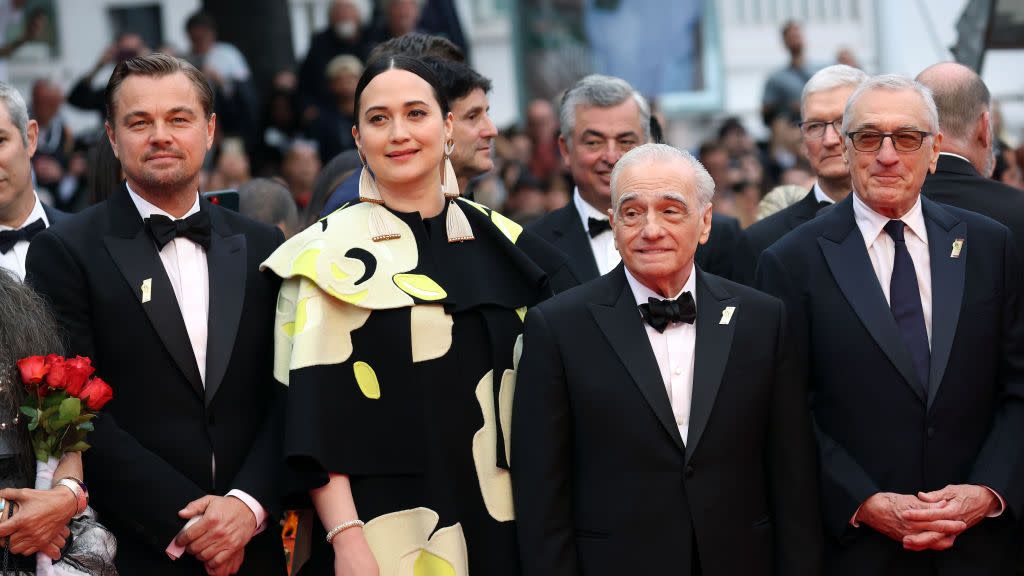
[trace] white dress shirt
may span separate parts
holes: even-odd
[[[176,298],[197,363],[202,381],[205,386],[209,307],[209,275],[206,253],[202,247],[189,239],[177,236],[158,252]],[[199,211],[199,197],[197,192],[194,203],[187,213],[180,218],[176,218],[138,195],[126,184],[129,194],[143,220],[153,215],[162,215],[174,220],[183,219]],[[255,498],[243,491],[235,489],[226,494],[237,498],[247,505],[255,516],[257,532],[264,528],[268,513]],[[184,548],[172,542],[165,551],[175,560],[184,552]],[[215,475],[215,455],[211,464]]]
[[[621,260],[620,256],[614,245],[613,233],[609,230],[602,232],[595,237],[589,239],[590,244],[597,266],[600,275],[604,275],[617,266]],[[574,188],[573,202],[581,219],[583,229],[589,237],[589,230],[588,217],[608,221],[608,214],[602,212],[585,201],[579,193],[578,188]]]
[[[891,218],[881,215],[870,208],[854,193],[853,204],[856,223],[862,234],[874,272],[887,302],[890,302],[890,286],[895,258],[895,242],[883,228]],[[899,219],[905,223],[904,236],[908,251],[914,264],[928,339],[930,347],[932,330],[932,289],[927,232],[923,216],[920,195],[911,209]]]
[[[669,324],[665,331],[660,333],[645,322],[644,325],[664,383],[680,435],[685,445],[688,439],[695,359],[696,321],[692,324],[679,322]],[[663,297],[642,284],[626,269],[626,277],[637,304],[647,304],[649,298],[663,299]],[[689,276],[682,289],[672,298],[677,298],[686,292],[690,292],[696,304],[695,277],[695,267],[691,264]]]
[[[25,262],[30,242],[22,240],[15,244],[7,253],[0,253],[0,267],[8,270],[14,274],[18,279],[23,281],[26,273],[25,266]],[[26,219],[16,228],[8,226],[0,225],[0,231],[14,230],[22,228],[34,222],[40,218],[48,228],[50,224],[38,196],[33,192],[35,199],[35,203],[33,208]]]
[[[829,204],[833,204],[836,202],[824,192],[816,180],[813,186],[813,191],[816,201],[821,202],[825,202]]]

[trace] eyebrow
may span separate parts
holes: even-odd
[[[136,117],[148,118],[152,116],[150,113],[140,110],[135,110],[128,112],[122,116],[122,123],[127,122]],[[191,107],[185,106],[179,106],[171,109],[166,113],[169,115],[182,114],[186,114],[193,117],[196,117],[196,113]]]
[[[407,108],[415,106],[429,106],[427,103],[421,100],[413,100],[402,103],[402,108]],[[366,112],[363,114],[365,115],[377,110],[387,110],[389,107],[382,105],[375,105],[367,108]]]
[[[596,136],[600,138],[607,139],[608,137],[607,135],[597,130],[591,129],[587,129],[581,134],[581,138],[589,136]],[[622,132],[615,135],[613,139],[619,139],[625,137],[638,137],[637,133],[634,131],[625,131],[627,132]]]
[[[482,106],[475,106],[471,108],[464,112],[463,116],[467,116],[471,114],[478,113],[482,113],[486,111],[484,107]]]
[[[881,131],[877,124],[873,123],[866,123],[855,127],[851,132],[864,130]],[[906,130],[923,131],[927,131],[913,124],[907,124],[898,126],[891,131],[902,131]]]

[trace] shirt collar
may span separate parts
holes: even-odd
[[[970,164],[971,164],[971,161],[965,157],[961,155],[955,153],[943,151],[940,151],[940,156],[949,156],[953,157],[958,158]]]
[[[589,233],[589,227],[588,218],[592,218],[602,220],[608,220],[608,215],[595,208],[583,199],[579,192],[578,187],[575,187],[573,194],[573,202],[581,219],[584,230]]]
[[[823,192],[818,182],[816,180],[813,187],[813,191],[816,201],[821,202],[825,202],[831,204],[835,203],[833,199]]]
[[[10,226],[0,225],[0,230],[8,230],[19,229],[28,225],[39,219],[41,219],[47,228],[50,224],[42,204],[37,194],[33,190],[34,202],[33,209],[21,224],[21,225],[16,228],[8,227]]]
[[[626,278],[634,296],[637,305],[648,303],[649,298],[664,299],[663,297],[643,284],[631,274],[628,268],[624,267]],[[695,266],[691,261],[689,277],[682,288],[672,299],[676,299],[684,293],[689,291],[696,302],[695,280]]]
[[[126,181],[125,185],[134,204],[143,220],[148,218],[153,215],[161,215],[173,220],[182,219],[199,212],[199,199],[198,192],[192,207],[179,219],[149,202],[133,191]]]
[[[878,213],[866,205],[854,191],[853,195],[853,206],[856,223],[862,234],[866,247],[870,247],[882,232],[885,225],[889,222],[890,218]],[[928,243],[927,233],[924,221],[920,194],[916,202],[906,213],[899,218],[913,234],[919,238],[927,245]]]

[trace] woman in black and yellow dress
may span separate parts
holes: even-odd
[[[284,278],[276,323],[276,377],[289,385],[285,451],[302,489],[308,489],[327,537],[321,531],[303,574],[434,576],[496,576],[519,573],[509,473],[509,419],[522,322],[526,309],[549,295],[544,269],[561,260],[543,243],[500,214],[458,197],[457,183],[448,158],[452,145],[452,117],[435,74],[419,60],[397,56],[370,63],[356,90],[357,123],[353,132],[365,165],[360,183],[360,202],[340,209],[283,245],[264,265]]]

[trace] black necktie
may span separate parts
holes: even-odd
[[[686,292],[674,300],[666,300],[650,297],[648,303],[638,305],[639,309],[644,320],[658,332],[663,333],[669,324],[675,322],[682,322],[691,324],[695,321],[696,315],[695,302],[690,292]]]
[[[20,229],[0,231],[0,254],[7,254],[19,241],[30,241],[37,234],[46,228],[42,219],[38,219]]]
[[[905,222],[898,220],[891,220],[883,227],[894,241],[895,247],[895,256],[890,285],[890,308],[902,338],[910,353],[915,368],[918,374],[926,396],[929,384],[930,352],[918,282],[913,261],[907,248],[904,235]]]
[[[159,251],[176,237],[184,237],[207,249],[210,245],[211,227],[208,212],[200,211],[184,219],[174,220],[162,215],[152,215],[146,220],[147,230],[157,245]]]
[[[611,230],[610,222],[606,219],[599,219],[591,217],[588,217],[588,232],[590,237],[593,238],[605,231]]]

